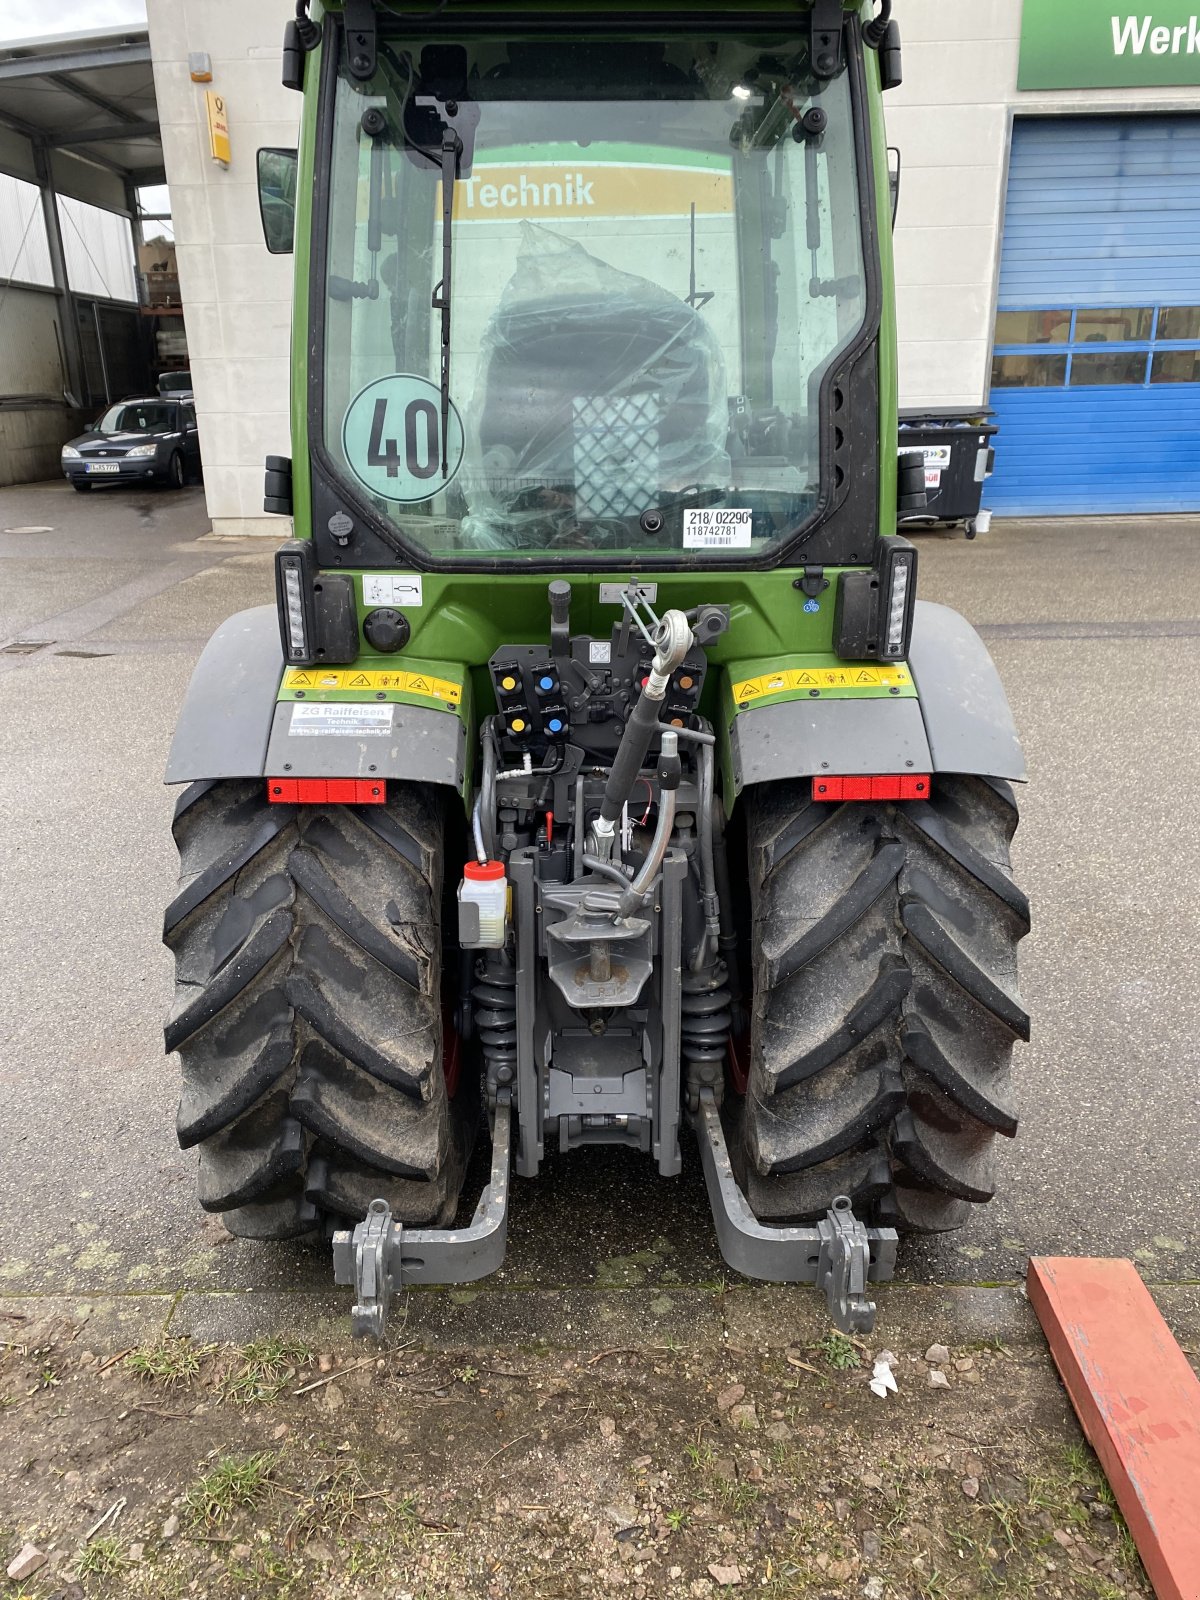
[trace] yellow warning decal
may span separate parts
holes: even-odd
[[[799,691],[838,689],[879,689],[906,688],[912,683],[906,668],[890,666],[866,666],[852,664],[841,668],[809,668],[764,675],[733,684],[732,693],[735,702],[745,703],[764,697]]]
[[[285,673],[282,687],[289,691],[386,691],[410,694],[443,701],[454,706],[461,704],[462,688],[460,684],[423,673],[350,669],[344,670],[317,668],[313,669],[290,669]]]

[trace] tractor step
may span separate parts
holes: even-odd
[[[866,1298],[866,1284],[892,1278],[898,1239],[894,1229],[868,1229],[855,1217],[848,1197],[837,1197],[824,1220],[812,1227],[762,1225],[754,1216],[733,1175],[718,1111],[710,1090],[704,1090],[694,1123],[723,1259],[746,1276],[774,1282],[814,1283],[825,1293],[832,1322],[844,1332],[869,1333],[874,1326],[875,1304]],[[409,1228],[394,1219],[386,1200],[373,1200],[363,1223],[333,1234],[335,1282],[353,1288],[352,1333],[384,1339],[392,1296],[413,1284],[472,1282],[499,1268],[506,1250],[512,1110],[506,1095],[496,1108],[490,1180],[467,1228]]]

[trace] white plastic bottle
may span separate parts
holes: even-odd
[[[468,862],[464,868],[464,878],[457,889],[460,908],[470,904],[478,907],[478,935],[473,937],[469,917],[460,912],[460,944],[465,948],[501,949],[504,945],[508,890],[504,864],[498,861]]]

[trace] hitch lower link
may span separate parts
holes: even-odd
[[[824,1219],[812,1227],[766,1225],[755,1218],[733,1174],[717,1106],[710,1090],[703,1090],[693,1120],[721,1252],[727,1263],[748,1277],[783,1283],[812,1283],[824,1293],[832,1323],[846,1333],[870,1333],[874,1327],[876,1304],[867,1298],[867,1284],[892,1278],[898,1237],[892,1228],[868,1229],[854,1214],[849,1197],[838,1196]],[[506,1091],[496,1106],[490,1181],[467,1228],[408,1228],[394,1220],[386,1200],[373,1200],[363,1223],[333,1235],[335,1282],[353,1288],[352,1333],[384,1339],[392,1296],[412,1284],[472,1282],[498,1269],[506,1249],[512,1106]]]
[[[866,1295],[868,1282],[890,1281],[894,1272],[898,1243],[897,1232],[891,1228],[868,1228],[855,1216],[849,1196],[837,1196],[827,1214],[816,1226],[775,1226],[759,1223],[734,1177],[717,1105],[710,1089],[702,1089],[693,1121],[720,1248],[725,1261],[748,1277],[783,1283],[813,1282],[825,1294],[831,1322],[843,1332],[865,1334],[874,1329],[876,1306]]]
[[[384,1339],[391,1299],[395,1293],[410,1284],[471,1282],[490,1274],[502,1264],[506,1250],[512,1105],[507,1091],[502,1091],[497,1103],[492,1136],[492,1174],[467,1228],[409,1228],[394,1220],[386,1200],[372,1200],[365,1219],[352,1230],[338,1230],[333,1235],[334,1276],[336,1284],[354,1287],[355,1297],[352,1313],[352,1334]]]

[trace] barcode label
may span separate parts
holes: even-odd
[[[753,512],[748,509],[710,508],[684,510],[683,537],[683,548],[716,549],[749,548],[752,542]]]

